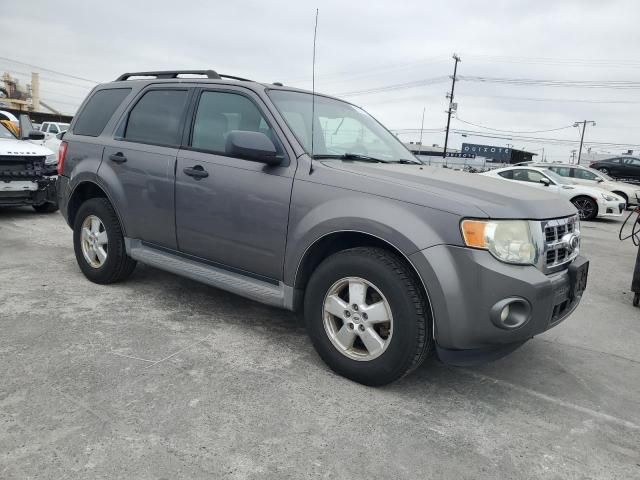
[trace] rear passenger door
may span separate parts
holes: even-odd
[[[176,222],[179,251],[202,258],[220,267],[245,272],[265,279],[280,280],[282,275],[290,200],[295,164],[292,153],[282,141],[282,132],[261,99],[250,90],[229,86],[222,89],[206,89],[199,92],[193,116],[193,125],[184,148],[178,154],[176,174]],[[226,136],[233,130],[261,132],[270,137],[285,160],[280,166],[272,166],[227,155],[225,151]],[[208,174],[205,178],[189,176],[196,169]]]
[[[112,199],[125,225],[126,235],[161,247],[176,249],[174,186],[176,157],[182,136],[189,97],[192,92],[188,88],[161,85],[148,88],[140,93],[116,131],[115,138],[107,144],[98,174],[110,188]]]

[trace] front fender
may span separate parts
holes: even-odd
[[[450,213],[383,197],[310,182],[295,182],[293,191],[284,272],[284,282],[289,285],[294,285],[297,269],[307,250],[317,241],[329,234],[343,231],[364,233],[378,238],[393,246],[407,258],[412,254],[425,248],[440,244],[460,244],[459,217]]]

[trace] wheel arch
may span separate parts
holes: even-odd
[[[433,323],[433,310],[427,287],[420,273],[409,257],[395,244],[374,234],[357,230],[336,230],[324,234],[307,247],[297,265],[293,282],[294,288],[297,293],[293,309],[298,310],[301,306],[306,286],[314,270],[319,266],[322,261],[331,255],[347,249],[364,246],[381,248],[394,254],[409,267],[419,281],[419,286],[424,294],[426,300],[431,322]]]
[[[69,198],[67,209],[67,220],[70,226],[73,227],[78,210],[83,203],[92,198],[105,198],[109,201],[115,212],[124,234],[125,228],[118,211],[104,188],[103,188],[96,182],[89,180],[83,180],[75,186]]]
[[[628,205],[629,199],[629,198],[627,194],[621,191],[617,190],[614,190],[610,192],[614,194],[615,194],[625,199],[625,200]]]

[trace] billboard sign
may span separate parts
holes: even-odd
[[[511,157],[511,149],[506,147],[486,145],[463,143],[462,146],[462,153],[473,154],[490,159],[496,162],[505,163],[510,163]]]

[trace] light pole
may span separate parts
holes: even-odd
[[[578,151],[578,160],[577,164],[579,165],[581,160],[581,156],[583,144],[585,133],[587,123],[593,124],[591,125],[593,126],[597,125],[595,121],[591,121],[585,120],[583,121],[575,122],[573,127],[578,127],[582,124],[582,131],[579,150]]]
[[[447,111],[448,115],[447,122],[445,138],[443,153],[443,158],[446,158],[450,125],[451,116],[453,111],[455,107],[454,102],[454,92],[456,80],[457,68],[458,64],[461,60],[459,56],[454,53],[452,57],[455,61],[454,66],[454,70],[452,78],[451,92],[446,96],[449,100],[449,107]]]

